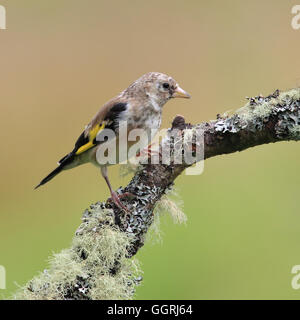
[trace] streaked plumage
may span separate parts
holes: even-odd
[[[63,170],[70,169],[85,163],[90,162],[101,168],[101,172],[107,183],[114,201],[121,208],[126,209],[121,203],[117,195],[113,190],[109,182],[107,174],[107,165],[100,165],[96,158],[98,148],[104,144],[112,143],[112,141],[99,142],[99,139],[96,139],[103,129],[110,129],[114,131],[118,140],[119,132],[119,124],[126,120],[128,132],[133,129],[142,129],[150,131],[152,128],[152,134],[154,134],[159,130],[161,123],[162,108],[169,99],[177,97],[189,98],[190,96],[183,90],[178,85],[174,79],[162,73],[151,72],[142,76],[117,96],[106,103],[96,114],[79,137],[76,142],[73,150],[58,162],[58,167],[42,180],[36,188],[46,183]],[[131,142],[128,142],[129,147]]]

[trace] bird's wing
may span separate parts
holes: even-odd
[[[112,129],[117,135],[119,121],[121,114],[126,111],[127,107],[127,103],[115,98],[110,101],[102,107],[89,124],[84,131],[80,136],[76,142],[73,152],[76,155],[82,154],[93,147],[100,142],[96,140],[97,135],[104,129]]]
[[[85,135],[85,132],[82,133],[76,142],[75,146],[76,152],[74,149],[75,154],[78,155],[88,150],[96,145],[96,140],[97,134],[105,128],[106,123],[104,120],[103,122],[98,124],[91,129],[88,133],[88,136]]]

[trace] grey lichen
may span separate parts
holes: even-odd
[[[292,140],[300,140],[300,125],[294,125],[290,130],[290,136]]]
[[[279,120],[275,128],[277,136],[282,139],[288,139],[299,140],[299,136],[300,114],[300,97],[299,92],[294,89],[290,94],[286,94],[279,105],[277,106],[278,114],[278,118]]]
[[[280,93],[278,89],[272,94],[266,97],[260,95],[252,98],[248,98],[249,102],[243,107],[237,110],[237,111],[231,118],[222,118],[215,122],[214,128],[216,132],[227,133],[225,132],[236,133],[242,130],[248,130],[252,132],[256,132],[262,130],[265,126],[265,124],[273,118],[278,116],[279,120],[275,128],[277,137],[284,139],[291,137],[293,139],[295,132],[294,127],[300,124],[300,113],[299,109],[300,105],[300,89],[296,88],[286,92]]]

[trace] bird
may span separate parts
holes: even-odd
[[[61,172],[89,162],[100,168],[102,176],[105,180],[110,192],[112,201],[121,209],[127,210],[120,200],[120,196],[113,189],[108,176],[108,164],[104,162],[99,161],[99,151],[104,149],[112,143],[116,143],[123,138],[128,139],[128,133],[134,129],[142,129],[148,132],[151,131],[151,139],[158,131],[161,125],[162,113],[163,106],[171,99],[176,98],[191,98],[190,94],[183,90],[173,78],[165,74],[157,72],[150,72],[143,75],[135,81],[126,89],[103,105],[88,124],[76,141],[73,150],[66,155],[58,162],[58,166],[43,179],[35,188],[35,190],[48,182]],[[115,138],[99,139],[100,134],[110,129],[114,135]],[[121,124],[126,123],[127,132],[121,131]],[[133,141],[128,142],[129,146],[133,144]],[[120,157],[117,155],[116,164]]]

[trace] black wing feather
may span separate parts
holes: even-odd
[[[117,103],[111,108],[104,119],[104,120],[108,122],[105,128],[109,128],[113,130],[115,130],[118,128],[119,124],[119,122],[120,114],[125,111],[127,107],[127,103]]]

